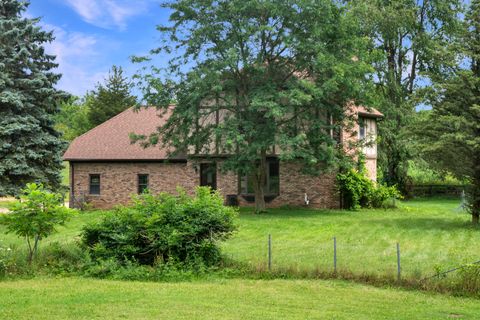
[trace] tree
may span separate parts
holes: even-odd
[[[31,183],[27,185],[23,191],[23,195],[20,197],[21,201],[18,201],[11,205],[9,214],[0,216],[0,224],[6,225],[7,233],[15,233],[17,236],[25,238],[28,245],[28,262],[31,263],[38,249],[38,242],[55,232],[55,227],[62,224],[66,221],[73,211],[67,208],[63,204],[63,198],[61,194],[56,194],[46,191],[43,186]]]
[[[376,59],[372,62],[376,70],[377,98],[376,107],[386,116],[379,124],[379,163],[385,182],[390,185],[396,185],[404,192],[407,176],[408,161],[412,156],[410,135],[407,129],[417,106],[424,102],[422,95],[422,88],[431,81],[443,77],[455,61],[453,52],[449,50],[452,37],[457,33],[459,26],[458,16],[462,9],[462,1],[458,0],[351,0],[352,9],[360,18],[363,23],[365,34],[372,38],[372,49],[376,51]]]
[[[92,100],[92,94],[86,94],[84,98],[80,99],[76,97],[72,97],[67,101],[61,103],[59,113],[55,117],[55,126],[56,130],[62,133],[63,139],[70,141],[89,130],[93,127],[90,123],[88,116],[89,112],[89,106]]]
[[[265,211],[266,158],[281,149],[280,157],[284,160],[301,160],[310,173],[332,167],[336,158],[336,142],[330,130],[338,130],[348,101],[360,97],[367,81],[365,75],[370,69],[365,62],[364,39],[358,36],[356,22],[337,2],[328,0],[304,0],[300,1],[256,0],[211,1],[183,0],[164,5],[172,11],[170,18],[172,25],[157,27],[165,36],[165,45],[151,51],[152,55],[167,52],[177,52],[166,71],[171,77],[163,76],[162,70],[154,67],[139,78],[147,104],[157,106],[166,111],[173,100],[177,103],[166,124],[144,141],[145,146],[162,143],[179,152],[192,149],[197,156],[228,155],[222,163],[222,170],[231,170],[252,180],[255,197],[255,211]],[[136,58],[137,63],[147,60],[151,57]]]
[[[43,31],[38,25],[39,19],[23,18],[22,13],[27,9],[28,3],[13,0],[5,0],[0,2],[0,196],[11,195],[17,195],[26,183],[34,181],[41,182],[53,188],[60,186],[61,178],[60,173],[62,166],[61,155],[66,144],[60,140],[60,135],[54,128],[53,116],[57,111],[58,102],[68,96],[54,87],[62,75],[56,74],[51,70],[57,67],[54,56],[46,54],[43,45],[54,40],[52,32]]]
[[[456,60],[459,65],[458,70],[451,76],[442,81],[437,81],[433,98],[433,110],[428,119],[420,122],[418,135],[423,145],[423,153],[430,163],[437,168],[449,171],[461,180],[471,181],[472,186],[469,190],[469,206],[473,224],[478,225],[480,214],[480,0],[472,0],[470,8],[466,17],[464,29],[456,47],[459,53]]]
[[[121,67],[113,66],[107,79],[105,79],[105,85],[97,84],[96,88],[90,95],[88,117],[91,127],[94,127],[106,121],[130,107],[134,106],[136,103],[136,97],[130,94],[131,84],[127,78],[123,76],[123,71]]]

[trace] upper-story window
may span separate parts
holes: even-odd
[[[359,119],[359,140],[364,140],[366,136],[366,125],[367,123],[365,118],[361,117]]]
[[[363,150],[366,155],[371,157],[376,156],[377,149],[376,142],[376,120],[373,118],[359,117],[359,131],[358,133],[359,137],[359,141],[363,142],[364,144]]]
[[[94,195],[100,195],[100,175],[98,174],[90,174],[89,179],[89,194]]]
[[[147,174],[138,174],[138,193],[140,194],[147,190],[149,186],[149,175]]]

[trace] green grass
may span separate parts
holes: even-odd
[[[396,272],[396,243],[400,242],[402,270],[404,276],[419,278],[434,273],[434,269],[446,269],[470,262],[480,260],[480,254],[476,244],[480,243],[480,229],[475,229],[470,226],[470,215],[458,211],[459,201],[438,199],[403,202],[398,210],[362,210],[357,212],[328,210],[323,211],[294,209],[284,210],[279,209],[263,215],[254,215],[247,209],[243,209],[239,221],[239,232],[230,240],[223,245],[224,252],[234,260],[244,262],[255,268],[265,268],[267,257],[267,236],[271,233],[273,245],[273,268],[308,270],[313,268],[330,272],[333,268],[333,237],[337,237],[337,265],[340,270],[347,270],[356,274],[363,273],[394,276]]]
[[[452,318],[473,319],[478,318],[479,304],[478,300],[390,289],[382,289],[340,281],[248,280],[224,280],[166,283],[123,282],[74,278],[64,279],[43,279],[3,282],[0,288],[0,319],[7,319],[162,319],[445,319]]]
[[[82,227],[90,221],[94,221],[100,219],[103,214],[103,211],[92,211],[88,212],[81,212],[76,215],[71,219],[63,226],[57,226],[57,232],[40,242],[40,250],[45,246],[50,243],[54,242],[65,243],[71,242],[75,240],[79,237]],[[17,247],[26,246],[24,239],[19,238],[13,234],[5,234],[5,226],[0,226],[0,245],[10,246]]]
[[[224,253],[232,259],[256,268],[265,268],[267,261],[267,235],[272,234],[273,250],[273,267],[278,268],[308,271],[316,269],[326,272],[333,271],[333,237],[337,237],[337,265],[339,270],[346,270],[355,274],[374,274],[393,277],[396,273],[396,242],[400,243],[401,252],[402,276],[420,278],[434,273],[436,269],[447,269],[466,263],[480,260],[480,255],[476,244],[480,243],[480,229],[475,229],[470,226],[470,216],[457,210],[460,203],[456,200],[435,199],[404,202],[398,210],[362,210],[358,212],[334,210],[278,209],[262,215],[253,215],[248,208],[242,209],[239,220],[239,230],[232,238],[222,245]],[[80,213],[65,225],[58,228],[59,232],[42,241],[40,248],[50,242],[66,243],[77,238],[83,225],[102,216],[102,211]],[[0,226],[0,244],[7,245],[24,246],[24,241],[11,234],[4,235],[4,227]]]

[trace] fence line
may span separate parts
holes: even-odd
[[[401,281],[402,266],[401,261],[401,257],[400,244],[398,241],[396,244],[396,252],[397,274],[397,280]],[[472,263],[463,265],[446,271],[435,274],[435,275],[423,278],[422,281],[430,279],[456,271],[464,268],[470,265],[475,264],[480,264],[480,260],[479,260]],[[268,270],[271,271],[272,269],[272,238],[271,234],[268,234]],[[333,238],[333,269],[334,273],[337,273],[337,239],[335,235]],[[349,247],[360,247],[358,246],[346,246]],[[315,248],[318,248],[318,246],[311,246]]]
[[[429,277],[423,278],[422,281],[428,280],[437,277],[441,277],[439,276],[443,275],[459,270],[464,268],[470,265],[475,264],[480,264],[480,260],[467,264],[451,269],[443,272],[441,272]]]

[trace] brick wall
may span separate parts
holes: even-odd
[[[74,179],[74,184],[73,188],[75,198],[78,199],[85,195],[86,200],[96,208],[110,208],[118,204],[125,204],[129,202],[132,194],[136,194],[138,189],[137,174],[149,174],[149,188],[153,193],[164,192],[175,193],[177,185],[182,187],[191,192],[199,182],[199,176],[191,165],[183,163],[86,163],[77,162],[73,164],[72,174]],[[89,195],[89,174],[100,174],[100,195]]]
[[[137,193],[137,174],[149,174],[149,189],[154,193],[163,192],[176,193],[176,186],[181,186],[191,193],[199,183],[199,172],[195,170],[193,163],[97,163],[78,162],[72,164],[71,177],[74,181],[73,190],[75,199],[83,198],[95,208],[107,209],[119,204],[126,204],[131,200],[131,195]],[[313,176],[302,174],[298,164],[281,162],[280,167],[280,195],[267,205],[271,207],[276,207],[284,205],[304,206],[304,196],[306,192],[310,200],[309,207],[320,208],[339,208],[339,197],[334,187],[335,174],[324,174],[320,176]],[[217,169],[217,187],[223,195],[238,194],[238,179],[236,173],[223,173]],[[99,174],[101,180],[100,195],[89,195],[89,174]],[[241,205],[254,205],[244,200],[240,195],[239,200]]]

